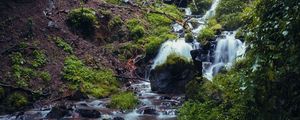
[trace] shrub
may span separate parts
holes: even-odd
[[[5,101],[7,106],[10,110],[13,110],[20,109],[20,108],[25,106],[29,104],[28,98],[24,95],[20,93],[16,92],[13,93],[7,97]]]
[[[20,52],[13,52],[10,56],[12,63],[13,64],[15,64],[20,65],[25,64],[26,61],[25,60]]]
[[[122,92],[122,93],[115,95],[114,94],[111,98],[111,101],[110,106],[114,108],[123,109],[131,109],[135,107],[137,105],[138,101],[138,100],[135,95],[131,92]]]
[[[198,41],[202,44],[200,45],[206,45],[208,42],[208,40],[213,39],[215,35],[215,31],[210,28],[204,28],[199,34],[198,39],[197,37]]]
[[[65,64],[63,70],[63,78],[69,82],[70,84],[70,88],[74,90],[79,88],[82,92],[86,93],[99,98],[100,97],[104,97],[109,95],[117,91],[118,83],[112,71],[108,69],[98,70],[93,69],[84,65],[84,63],[74,56],[70,56],[65,59]]]
[[[198,15],[201,14],[205,14],[206,11],[209,10],[209,9],[212,4],[212,1],[214,0],[194,0],[194,2],[191,2],[188,6],[191,8],[192,14]]]
[[[116,16],[114,17],[109,21],[108,26],[110,30],[116,29],[121,27],[123,24],[123,22],[120,16]]]
[[[72,54],[73,52],[73,48],[71,47],[72,46],[67,43],[68,42],[63,41],[65,40],[59,37],[55,37],[54,39],[57,46],[61,48],[66,52]]]
[[[185,35],[185,41],[190,43],[193,42],[194,38],[193,40],[193,36],[191,32],[187,33]]]
[[[51,80],[51,74],[50,76],[49,72],[42,71],[44,72],[40,72],[38,76],[43,80],[47,81],[47,82]]]
[[[72,29],[77,30],[85,35],[89,36],[89,35],[93,34],[95,27],[95,26],[98,22],[97,23],[97,18],[93,9],[89,8],[85,8],[81,7],[83,8],[78,8],[71,11],[68,15],[67,23]]]
[[[47,61],[46,55],[41,51],[37,50],[35,50],[33,51],[34,59],[32,62],[32,66],[36,68],[39,67],[44,66]]]

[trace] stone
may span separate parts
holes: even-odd
[[[183,94],[185,91],[185,85],[194,77],[195,73],[192,62],[183,60],[179,57],[174,57],[176,58],[170,58],[175,62],[167,63],[162,64],[164,65],[155,66],[157,67],[150,72],[150,80],[152,92],[153,91],[160,93],[180,94]]]
[[[76,91],[72,94],[72,95],[68,97],[68,100],[80,101],[86,99],[90,98],[85,94],[79,90],[78,90]]]
[[[100,118],[101,117],[101,113],[99,111],[92,109],[77,109],[79,110],[75,110],[80,114],[80,116],[87,118]]]
[[[124,118],[120,117],[114,117],[113,120],[126,120]]]
[[[55,106],[57,107],[53,107],[49,113],[47,114],[46,118],[51,119],[60,119],[64,117],[64,116],[68,114],[69,111],[68,110],[66,106]]]

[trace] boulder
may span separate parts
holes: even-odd
[[[99,111],[92,109],[78,109],[77,111],[82,117],[89,118],[100,118],[101,117],[101,113]]]
[[[155,91],[159,93],[167,93],[180,94],[184,93],[185,87],[185,86],[194,76],[195,71],[194,71],[192,62],[188,60],[185,58],[175,55],[169,55],[167,59],[166,63],[156,66],[150,73],[150,79],[151,87],[152,91]]]
[[[126,120],[124,118],[120,117],[114,117],[113,120]]]
[[[69,113],[69,111],[66,106],[55,106],[57,107],[53,107],[49,113],[47,114],[46,118],[51,119],[61,119],[62,118]]]

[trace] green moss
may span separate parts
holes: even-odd
[[[72,45],[70,45],[66,42],[65,42],[63,38],[57,37],[55,37],[53,38],[57,46],[61,48],[66,52],[72,54],[73,52],[73,48],[70,46]]]
[[[33,53],[34,59],[31,64],[32,64],[33,67],[37,68],[42,66],[46,64],[47,60],[47,58],[45,54],[41,51],[37,50],[34,50]]]
[[[89,35],[93,34],[95,27],[96,24],[98,23],[97,18],[93,9],[89,8],[83,8],[83,7],[81,8],[73,9],[68,15],[67,23],[73,30],[78,31],[85,35],[89,36]]]
[[[114,108],[123,109],[131,109],[135,107],[137,105],[138,101],[138,100],[135,95],[131,92],[122,92],[122,93],[115,95],[114,94],[111,98],[111,101],[110,106]]]
[[[180,56],[175,53],[171,53],[173,54],[170,54],[167,58],[166,62],[160,65],[156,66],[155,70],[159,70],[164,69],[170,67],[175,68],[177,69],[172,69],[171,73],[179,73],[183,71],[181,70],[188,69],[192,69],[192,62],[188,59],[184,57]]]
[[[16,110],[21,108],[29,104],[28,98],[24,95],[20,93],[16,92],[10,95],[6,98],[5,102],[8,108],[12,110]]]
[[[128,20],[126,23],[130,33],[129,36],[134,40],[136,40],[143,37],[145,33],[145,29],[144,28],[137,19],[130,19],[132,20]]]
[[[171,20],[165,16],[158,14],[152,13],[150,13],[146,15],[146,18],[149,23],[153,26],[161,26],[170,25],[172,22],[172,20]]]
[[[156,37],[153,36],[146,38],[148,42],[149,41],[145,46],[146,54],[151,56],[152,55],[154,56],[158,51],[160,47],[160,46],[164,41],[164,40],[158,37]]]
[[[183,19],[183,15],[184,16],[182,12],[174,5],[162,4],[163,5],[155,9],[158,11],[164,13],[173,17],[176,19],[180,20]]]
[[[110,30],[116,29],[121,27],[123,24],[123,22],[120,16],[116,16],[114,17],[109,21],[108,26]]]
[[[65,58],[65,63],[63,71],[63,77],[66,81],[70,83],[70,88],[73,89],[78,89],[78,88],[83,92],[91,95],[97,97],[104,97],[109,95],[117,91],[118,85],[118,83],[112,71],[108,69],[96,70],[91,68],[84,65],[82,61],[81,61],[77,58],[73,56]]]

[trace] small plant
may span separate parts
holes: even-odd
[[[28,98],[24,95],[20,93],[16,92],[12,94],[7,97],[5,101],[7,106],[11,109],[13,110],[17,109],[21,109],[20,108],[25,106],[29,104]]]
[[[123,109],[131,109],[135,107],[137,105],[138,101],[138,100],[135,95],[131,92],[122,92],[122,93],[115,95],[114,94],[111,98],[111,101],[110,106],[114,108]]]
[[[51,80],[51,74],[50,76],[49,72],[42,71],[44,72],[40,72],[38,76],[43,80],[48,82],[49,81]]]
[[[189,43],[193,42],[194,38],[193,40],[193,36],[191,32],[187,33],[185,35],[185,41]]]
[[[97,18],[95,14],[96,14],[94,10],[90,8],[85,8],[81,7],[83,8],[78,8],[71,11],[68,15],[67,23],[72,29],[77,30],[85,35],[89,36],[89,35],[93,34],[95,27],[96,24],[98,23]]]
[[[109,21],[108,26],[110,30],[112,30],[118,28],[123,25],[123,22],[120,16],[116,16],[114,17]]]
[[[34,59],[32,62],[32,66],[36,68],[39,67],[44,66],[47,61],[46,55],[41,51],[37,50],[35,50],[33,51]]]
[[[16,64],[20,65],[25,64],[25,60],[20,52],[14,52],[10,55],[12,63],[12,64]]]
[[[59,37],[55,37],[54,39],[56,44],[57,44],[57,46],[61,48],[66,52],[72,54],[73,52],[73,48],[70,46],[72,45],[70,45],[64,41],[65,40]]]

